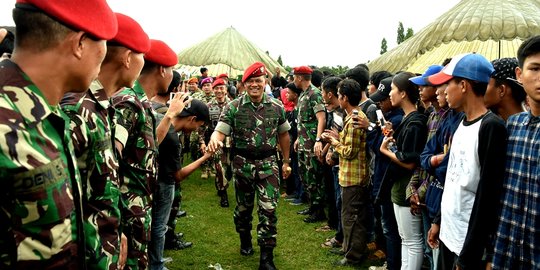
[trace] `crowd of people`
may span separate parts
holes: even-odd
[[[15,34],[0,28],[0,160],[0,179],[7,181],[0,206],[0,269],[166,269],[163,249],[183,249],[193,245],[175,231],[177,217],[182,216],[180,182],[200,167],[202,178],[214,177],[220,207],[229,208],[228,184],[234,186],[234,223],[239,239],[239,253],[245,256],[253,256],[253,209],[257,209],[256,239],[260,249],[259,269],[277,269],[274,259],[278,230],[276,210],[280,197],[291,204],[308,206],[297,212],[305,223],[327,222],[317,231],[335,231],[335,236],[320,242],[322,247],[342,256],[335,266],[358,266],[372,256],[386,261],[374,269],[535,269],[540,266],[537,230],[538,212],[538,130],[540,110],[540,35],[523,41],[515,57],[489,61],[478,53],[459,54],[441,64],[433,63],[424,73],[371,71],[363,63],[342,74],[329,74],[309,66],[295,67],[285,78],[258,61],[246,68],[240,81],[233,83],[225,73],[212,77],[204,66],[200,77],[187,78],[174,69],[178,56],[165,42],[149,38],[141,26],[128,15],[113,12],[104,0],[84,1],[17,0],[13,13]],[[192,155],[189,163],[181,160],[187,151]]]

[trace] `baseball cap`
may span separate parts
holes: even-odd
[[[439,72],[428,77],[428,81],[433,85],[440,85],[445,83],[454,77],[459,77],[488,84],[491,75],[494,70],[493,66],[483,55],[472,53],[466,53],[468,54],[463,54],[453,57],[449,64],[446,66]]]
[[[393,77],[389,77],[382,80],[381,81],[376,92],[372,95],[370,97],[371,100],[375,102],[380,102],[384,100],[389,97],[389,94],[391,90],[391,85]]]
[[[198,120],[201,120],[205,122],[209,122],[209,110],[206,104],[203,102],[199,100],[195,99],[193,99],[182,111],[181,113],[176,116],[179,117],[183,117],[196,116]]]
[[[417,76],[409,79],[410,81],[419,86],[426,86],[433,85],[427,80],[427,76],[428,77],[435,74],[439,72],[443,69],[443,66],[439,65],[432,65],[427,68],[427,69],[421,76]]]

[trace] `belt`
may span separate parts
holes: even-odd
[[[262,152],[256,151],[250,151],[246,149],[243,149],[233,148],[232,154],[234,155],[238,155],[250,160],[260,160],[268,158],[276,155],[277,154],[276,150],[266,151]]]

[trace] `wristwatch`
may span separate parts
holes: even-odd
[[[321,142],[321,138],[319,137],[317,137],[315,141],[317,142]]]
[[[291,159],[290,158],[288,159],[283,159],[282,162],[285,163],[290,164],[291,163]]]

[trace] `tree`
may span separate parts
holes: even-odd
[[[405,40],[407,40],[408,39],[414,35],[414,32],[412,28],[407,28],[406,34],[405,36]]]
[[[399,22],[399,25],[397,31],[397,43],[398,45],[402,43],[405,39],[403,23],[401,22]]]
[[[283,64],[281,55],[279,55],[277,61],[282,67],[283,65]]]
[[[381,42],[381,48],[380,53],[381,55],[385,53],[386,51],[387,53],[387,41],[384,37]]]

